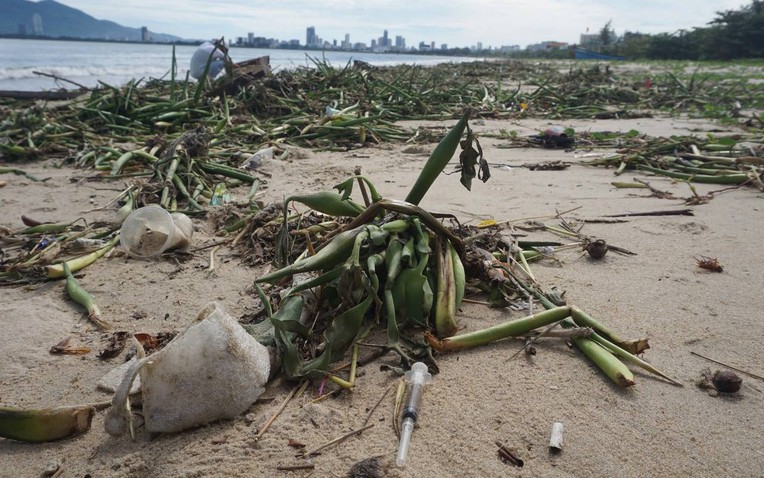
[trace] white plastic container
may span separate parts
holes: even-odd
[[[133,434],[134,428],[128,395],[138,374],[141,380],[142,406],[145,431],[152,433],[173,433],[217,420],[235,417],[246,411],[264,391],[270,372],[270,358],[268,349],[256,340],[217,303],[211,302],[200,312],[195,321],[158,352],[138,360],[130,366],[117,389],[105,420],[105,428],[109,434],[117,436],[129,431]]]
[[[124,221],[120,233],[120,243],[130,256],[138,258],[149,258],[157,256],[166,251],[185,247],[189,244],[193,231],[193,226],[189,217],[179,213],[171,214],[161,207],[156,205],[152,205],[134,210]]]

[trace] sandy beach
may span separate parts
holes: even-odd
[[[691,354],[695,352],[764,376],[764,341],[761,242],[764,193],[746,187],[717,194],[709,203],[692,207],[692,216],[633,216],[619,223],[587,223],[582,232],[637,253],[633,257],[610,252],[602,261],[593,261],[576,249],[558,253],[557,260],[531,265],[539,284],[565,290],[568,303],[582,308],[628,338],[649,337],[651,346],[643,357],[685,386],[679,387],[634,369],[636,385],[625,390],[614,385],[580,352],[557,339],[538,339],[535,356],[514,355],[524,344],[512,338],[467,351],[437,355],[440,372],[426,389],[406,468],[394,467],[393,390],[400,378],[379,366],[398,364],[392,353],[360,367],[354,389],[315,403],[319,384],[311,384],[301,396],[294,398],[259,441],[254,436],[296,385],[278,378],[269,383],[263,397],[243,415],[184,432],[151,436],[139,428],[136,439],[110,437],[104,430],[105,410],[96,413],[91,430],[77,437],[44,444],[28,444],[0,438],[0,477],[34,477],[58,468],[59,477],[211,477],[215,476],[314,477],[345,476],[355,462],[378,456],[387,477],[643,477],[647,476],[740,477],[764,476],[764,381],[744,375],[739,394],[714,396],[695,385],[703,368],[725,369]],[[609,153],[613,150],[506,148],[507,141],[486,136],[480,140],[493,172],[490,180],[465,191],[454,176],[441,175],[421,204],[428,211],[454,214],[462,223],[473,224],[488,218],[520,225],[526,218],[549,217],[568,209],[570,219],[602,219],[609,215],[684,209],[683,201],[651,197],[646,189],[615,189],[613,170],[582,165],[584,153]],[[4,287],[0,296],[0,405],[39,408],[108,401],[111,396],[96,389],[97,379],[124,361],[124,355],[103,361],[95,356],[110,335],[98,331],[68,298],[60,280],[23,287]],[[218,301],[235,319],[253,313],[257,300],[251,285],[263,270],[243,265],[237,252],[224,245],[217,251],[215,272],[208,273],[209,249],[181,257],[169,253],[155,260],[137,260],[116,252],[83,270],[78,281],[96,297],[104,315],[119,331],[155,333],[183,329],[209,301]],[[267,182],[264,202],[275,202],[292,193],[328,190],[360,168],[385,197],[403,199],[434,145],[387,144],[345,152],[312,152],[307,158],[265,161],[260,170]],[[19,231],[22,213],[40,221],[69,222],[79,218],[117,222],[116,208],[86,212],[104,205],[125,188],[124,182],[89,181],[92,172],[41,162],[22,165],[27,172],[50,180],[35,183],[22,176],[3,175],[0,190],[0,225]],[[573,120],[558,123],[578,131],[639,131],[652,136],[734,134],[738,129],[704,121],[659,117],[627,120]],[[523,314],[466,302],[457,317],[462,331],[477,330]],[[534,134],[553,123],[543,120],[485,120],[471,124],[478,135],[513,129],[521,136]],[[298,457],[290,439],[311,449],[362,426],[370,415],[371,428],[309,459]],[[681,199],[692,195],[686,184],[626,171],[618,180],[644,179]],[[194,218],[193,248],[217,241],[211,219]],[[82,356],[50,355],[50,347],[67,337],[94,350]],[[549,435],[554,421],[564,423],[563,452],[549,453]],[[522,469],[503,462],[497,456],[496,440],[511,448],[524,462]],[[533,171],[522,165],[551,160],[570,162],[572,166],[564,171]],[[696,259],[702,256],[717,258],[725,270],[719,274],[697,268]],[[559,240],[548,232],[517,232],[539,240]],[[314,464],[313,470],[280,471],[278,466]],[[695,185],[699,194],[722,189],[722,185]],[[454,122],[403,122],[445,128]],[[233,189],[234,200],[242,200],[249,188]]]

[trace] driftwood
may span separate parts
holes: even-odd
[[[80,90],[55,90],[27,91],[5,90],[0,90],[0,97],[16,99],[47,100],[66,100],[74,98],[87,92]]]

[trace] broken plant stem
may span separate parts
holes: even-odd
[[[66,290],[70,298],[75,302],[85,307],[88,313],[88,318],[97,326],[102,330],[106,330],[111,328],[111,324],[101,318],[101,312],[95,301],[94,297],[83,288],[74,277],[67,263],[64,261],[63,266],[66,277]]]
[[[98,250],[86,255],[67,261],[68,266],[72,272],[76,272],[86,267],[94,262],[98,259],[103,256],[115,246],[119,240],[119,235],[116,235],[113,239],[108,242],[105,246]],[[62,263],[51,265],[46,267],[47,275],[47,279],[54,279],[64,277],[65,273]]]
[[[292,389],[279,407],[270,418],[263,426],[258,432],[255,437],[255,441],[259,441],[278,417],[283,411],[286,407],[289,402],[296,393],[301,389],[307,387],[308,382],[307,380],[300,384],[296,386]]]
[[[519,319],[503,323],[484,329],[439,340],[427,332],[425,337],[431,346],[438,351],[445,352],[475,347],[506,338],[525,334],[531,330],[560,321],[570,316],[572,309],[568,306],[561,306]]]
[[[595,342],[616,356],[625,360],[667,380],[671,383],[678,386],[683,387],[684,385],[677,381],[671,378],[648,363],[642,360],[628,351],[621,348],[594,332],[591,336],[591,340]]]
[[[575,328],[560,330],[551,330],[547,332],[533,333],[526,335],[519,336],[519,338],[525,338],[529,339],[540,338],[551,338],[560,338],[569,339],[575,337],[590,337],[594,331],[590,328],[586,327]]]
[[[334,439],[315,448],[309,451],[301,453],[303,457],[307,457],[315,454],[324,449],[334,445],[338,444],[355,435],[359,434],[368,429],[373,427],[376,424],[370,424],[358,429],[354,430]]]
[[[750,376],[756,378],[760,380],[764,380],[764,377],[732,366],[727,364],[691,351],[691,354],[709,361],[723,366]]]
[[[537,335],[528,340],[521,349],[511,356],[505,361],[511,360],[525,350],[541,337],[545,336],[550,333],[553,329],[559,325],[559,322],[557,322],[552,324],[547,327]]]
[[[366,426],[372,417],[375,412],[392,388],[392,384],[391,386],[387,387],[381,397],[371,409],[367,415],[367,416],[363,423],[363,426]]]
[[[349,377],[347,381],[346,381],[335,375],[331,374],[327,375],[330,380],[336,384],[348,390],[352,390],[354,386],[354,380],[355,380],[359,351],[359,345],[355,344],[353,348]]]
[[[395,432],[398,439],[400,438],[401,430],[401,424],[399,419],[401,412],[403,404],[404,395],[406,390],[406,384],[405,379],[401,378],[398,383],[395,397],[393,413],[393,427]]]

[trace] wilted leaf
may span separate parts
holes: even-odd
[[[91,352],[90,348],[84,346],[73,344],[71,343],[73,338],[71,336],[62,340],[51,348],[49,352],[53,354],[83,355]]]

